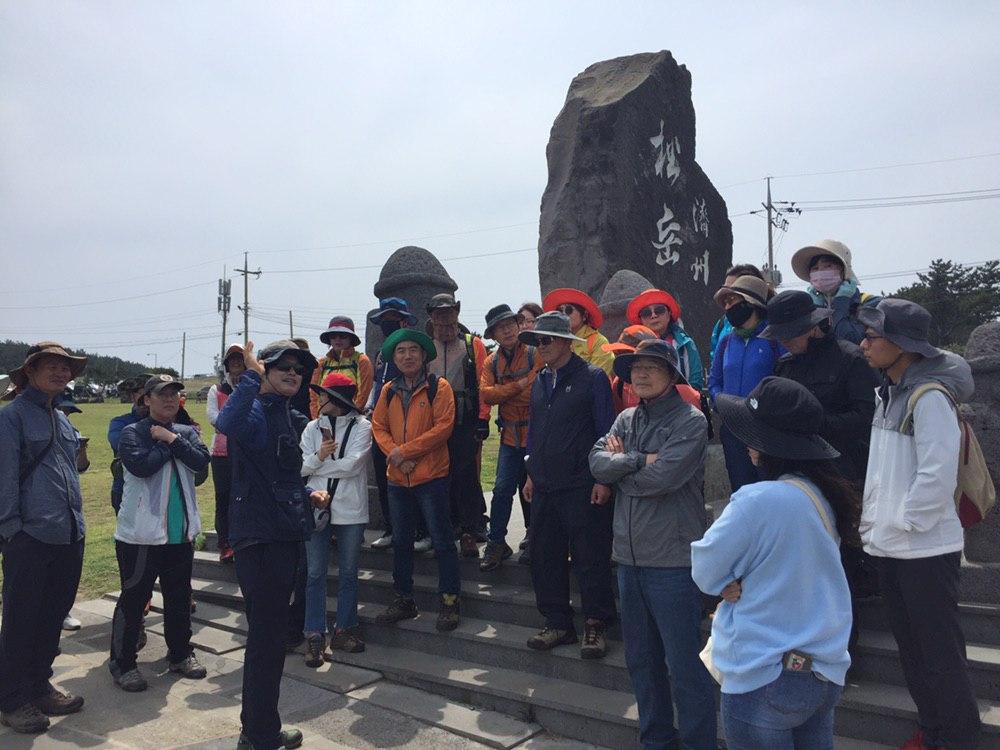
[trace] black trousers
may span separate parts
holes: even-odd
[[[878,558],[879,578],[889,622],[899,648],[900,659],[908,689],[918,709],[918,719],[926,737],[925,741],[953,750],[971,750],[976,747],[981,725],[975,696],[967,673],[965,640],[959,624],[958,599],[960,568],[960,552],[931,557],[912,559]]]
[[[218,544],[220,549],[228,545],[229,531],[229,507],[231,496],[232,479],[231,462],[229,456],[211,456],[211,465],[215,494],[215,526],[218,537]]]
[[[462,424],[456,424],[448,442],[450,469],[449,501],[452,526],[458,534],[465,533],[480,534],[485,532],[488,520],[486,505],[482,490],[478,457],[481,443],[475,439],[476,419],[466,415]]]
[[[389,508],[387,472],[387,458],[373,438],[371,452],[378,491],[380,508],[384,521],[384,534],[392,535],[391,513]],[[418,507],[414,504],[414,517],[415,539],[420,539],[429,536],[425,520]]]
[[[525,469],[518,484],[518,495],[525,525],[526,530],[530,528],[530,515],[531,503],[525,501],[523,494],[523,490],[526,484],[527,478],[527,473]]]
[[[114,676],[119,676],[136,668],[136,648],[146,603],[150,600],[155,582],[159,578],[164,607],[164,628],[169,663],[179,663],[191,654],[191,623],[190,612],[193,547],[191,543],[156,545],[136,545],[115,541],[121,584],[121,593],[113,614],[109,669]]]
[[[612,586],[611,558],[613,505],[595,506],[590,503],[591,487],[585,487],[556,492],[542,492],[535,490],[532,505],[532,522],[530,529],[531,571],[537,606],[548,628],[574,630],[573,610],[570,604],[570,557],[580,590],[584,617],[609,623],[615,620],[616,614]]]
[[[10,539],[3,548],[3,608],[0,629],[0,711],[11,712],[31,701],[47,694],[50,687],[49,680],[53,675],[52,664],[58,652],[62,621],[74,602],[82,570],[84,541],[63,545],[52,545],[41,542],[22,531]]]
[[[292,598],[289,607],[289,618],[287,630],[287,642],[292,643],[298,643],[304,638],[306,603],[307,565],[307,556],[305,544],[301,543],[299,551],[299,557],[295,573]]]
[[[302,542],[266,542],[237,549],[235,556],[236,575],[244,598],[248,628],[244,662],[241,720],[244,732],[255,748],[280,748],[281,719],[277,711],[289,624],[289,603],[293,592]]]

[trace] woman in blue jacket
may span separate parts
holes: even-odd
[[[683,329],[680,322],[681,308],[675,298],[667,292],[657,289],[649,289],[634,298],[627,306],[627,317],[631,325],[643,325],[654,331],[658,337],[673,345],[678,354],[680,372],[694,389],[700,390],[704,388],[704,370],[697,347],[694,341]]]

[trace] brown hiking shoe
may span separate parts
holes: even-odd
[[[359,633],[353,631],[353,629],[339,629],[331,636],[330,644],[331,649],[343,651],[349,653],[359,653],[365,651],[365,644]]]
[[[481,571],[491,571],[499,568],[503,561],[511,557],[514,551],[504,542],[491,542],[487,543],[482,560],[479,567]]]
[[[480,554],[479,549],[474,536],[470,533],[463,533],[460,538],[461,556],[469,558],[478,558]]]
[[[307,667],[315,669],[321,666],[324,662],[324,654],[326,647],[326,642],[325,635],[321,633],[310,633],[306,638],[306,644],[304,660]]]
[[[398,596],[383,612],[376,615],[376,621],[383,624],[392,624],[403,620],[416,618],[418,615],[418,611],[412,598],[406,598]]]
[[[49,728],[50,721],[33,703],[26,703],[13,711],[0,713],[0,724],[12,728],[15,732],[30,734],[44,732]]]
[[[588,659],[592,659],[603,658],[607,652],[607,645],[605,636],[606,626],[604,622],[588,620],[585,624],[585,629],[583,642],[581,646],[581,658]]]
[[[554,629],[546,627],[537,634],[528,639],[527,644],[530,648],[543,651],[550,650],[557,646],[567,644],[574,644],[578,641],[575,631]]]
[[[455,594],[442,594],[438,618],[436,624],[436,629],[443,632],[455,630],[459,623],[459,597]]]
[[[76,713],[82,709],[85,698],[60,691],[53,686],[48,694],[33,701],[33,705],[42,713],[49,716],[61,716]]]

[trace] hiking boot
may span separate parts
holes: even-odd
[[[359,633],[353,631],[353,629],[337,629],[331,637],[330,642],[330,648],[333,650],[338,650],[350,653],[359,653],[365,651],[365,644]]]
[[[490,571],[499,568],[503,560],[510,558],[514,551],[504,542],[488,542],[483,554],[483,558],[479,566],[481,571]]]
[[[372,542],[369,546],[373,549],[378,549],[391,548],[393,540],[393,538],[391,534],[386,533],[381,536]]]
[[[303,742],[303,737],[302,732],[296,729],[291,729],[287,730],[281,730],[280,737],[281,746],[287,750],[293,750],[300,747]],[[245,736],[241,730],[237,745],[237,750],[253,750],[253,746],[249,739]]]
[[[27,703],[13,711],[0,713],[0,724],[12,728],[15,732],[32,734],[46,731],[50,725],[49,719],[32,703]]]
[[[430,551],[433,546],[432,540],[430,536],[426,536],[415,541],[413,547],[413,551],[417,553],[424,553]]]
[[[220,546],[219,552],[219,562],[225,564],[234,562],[234,551],[228,544]]]
[[[470,533],[463,533],[460,538],[461,556],[469,558],[478,558],[480,553],[474,536]]]
[[[442,594],[441,601],[436,627],[438,631],[445,632],[454,630],[459,625],[459,597],[455,594]]]
[[[68,631],[76,631],[81,629],[82,625],[80,620],[68,614],[64,619],[62,625],[62,629]]]
[[[382,612],[375,616],[376,621],[383,624],[392,624],[403,620],[416,618],[418,615],[418,611],[412,598],[406,598],[398,595],[397,598]]]
[[[523,551],[523,550],[527,549],[529,542],[527,533],[519,544],[518,549]]]
[[[140,692],[144,691],[148,688],[148,684],[146,680],[136,667],[129,671],[114,678],[115,684],[123,690],[127,692]]]
[[[607,652],[607,645],[605,636],[606,626],[604,622],[588,620],[585,624],[585,629],[583,642],[581,646],[581,658],[586,659],[592,659],[603,658]]]
[[[522,550],[518,558],[517,563],[523,565],[530,566],[531,562],[530,551],[530,545],[526,543]]]
[[[59,716],[72,714],[81,710],[84,704],[84,698],[60,691],[54,687],[50,687],[50,692],[46,695],[33,701],[33,705],[42,713],[49,716]]]
[[[324,652],[326,648],[326,642],[325,635],[321,633],[309,633],[306,638],[306,645],[304,661],[306,666],[314,669],[320,667],[324,662]]]
[[[543,651],[550,650],[555,647],[560,645],[576,643],[578,639],[574,630],[567,630],[553,629],[547,627],[527,640],[527,646],[533,649]]]
[[[204,679],[207,675],[207,670],[197,659],[193,653],[179,663],[170,663],[168,666],[169,672],[180,673],[183,677],[191,679]]]

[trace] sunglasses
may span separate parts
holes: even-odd
[[[639,311],[639,318],[648,318],[654,316],[661,316],[667,313],[668,309],[666,305],[660,304],[654,304],[646,307]]]
[[[557,306],[556,310],[568,316],[577,311],[576,305],[568,304],[565,304]]]
[[[536,336],[537,346],[547,346],[551,345],[554,341],[556,337],[548,336]]]
[[[289,372],[293,372],[298,375],[302,375],[306,369],[302,365],[289,363],[287,364],[282,364],[274,365],[272,369],[277,371],[286,373]]]

